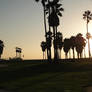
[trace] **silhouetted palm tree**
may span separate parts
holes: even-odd
[[[47,47],[47,53],[49,62],[51,62],[51,51],[52,39],[52,32],[50,31],[48,31],[46,35],[47,35],[46,41]]]
[[[86,58],[86,53],[85,49],[87,42],[85,38],[85,40],[84,51],[84,58]]]
[[[47,10],[46,8],[46,4],[49,3],[49,0],[41,0],[41,2],[43,6],[43,11],[44,11],[44,27],[45,27],[45,37],[46,37],[46,43],[48,38],[47,37],[47,34],[48,32],[47,32],[47,27],[46,27],[46,15],[48,11],[48,13],[50,13],[50,9]],[[49,49],[47,48],[47,56],[48,56],[48,61],[51,61],[51,47],[49,47]],[[37,1],[37,2],[40,1],[40,0],[34,0]],[[50,31],[50,26],[49,26],[49,31]],[[49,39],[50,40],[50,39]],[[50,50],[50,51],[49,50]],[[50,53],[49,53],[50,52]]]
[[[41,43],[41,47],[43,52],[43,60],[44,58],[44,54],[46,50],[47,47],[46,42],[42,41]]]
[[[59,59],[61,59],[61,50],[63,46],[63,36],[61,32],[57,32],[57,49],[59,49]]]
[[[53,29],[53,33],[54,41],[53,39],[54,43],[53,41],[54,45],[54,59],[57,59],[58,58],[57,47],[57,27],[58,27],[60,23],[59,22],[59,15],[61,18],[62,14],[61,11],[65,10],[61,7],[62,5],[63,4],[59,4],[59,0],[52,0],[54,1],[49,1],[49,2],[46,6],[48,11],[49,8],[51,11],[48,17],[48,22],[50,27],[51,26]]]
[[[77,33],[76,40],[76,49],[78,57],[78,58],[82,58],[82,54],[83,50],[86,45],[86,41],[83,37],[81,33],[79,33],[78,35]]]
[[[68,53],[70,49],[71,46],[70,39],[66,38],[65,37],[64,42],[63,48],[65,53],[65,57],[67,60],[68,56]]]
[[[70,40],[71,46],[71,48],[73,52],[73,60],[75,58],[75,54],[74,50],[76,43],[75,39],[76,41],[76,37],[75,36],[71,36]]]
[[[92,15],[91,11],[87,10],[88,11],[85,11],[83,15],[83,19],[86,20],[87,33],[86,35],[88,36],[89,32],[88,31],[88,24],[90,21],[91,19],[92,21]],[[88,41],[88,47],[89,59],[91,56],[90,48],[90,44],[89,39],[91,38],[87,37]]]
[[[45,37],[46,35],[47,30],[46,25],[46,4],[44,4],[48,1],[46,0],[41,0],[42,5],[43,6],[44,16],[44,21],[45,33]],[[36,0],[34,1],[39,2],[40,0]]]
[[[4,44],[2,40],[0,40],[0,58],[1,60],[1,56],[3,53]]]

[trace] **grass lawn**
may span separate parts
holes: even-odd
[[[36,63],[30,62],[26,62],[25,60],[25,62],[5,63],[0,63],[1,67],[0,68],[0,88],[10,92],[84,92],[83,89],[85,86],[89,86],[92,85],[92,62],[63,62],[59,64],[50,64],[42,62],[34,62]]]

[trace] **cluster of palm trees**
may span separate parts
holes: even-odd
[[[57,54],[57,59],[60,59],[61,58],[61,50],[63,46],[63,36],[61,32],[57,32],[57,38],[56,38],[57,40],[54,41],[53,39],[53,45],[55,49],[57,49],[57,52],[55,52]],[[51,32],[46,33],[50,35],[50,37],[47,36],[47,39],[46,42],[44,41],[41,42],[41,47],[43,52],[43,60],[45,55],[45,59],[46,59],[46,51],[51,48],[52,42],[51,42],[51,39],[52,39],[52,33]],[[51,54],[50,53],[52,52],[48,53],[47,55],[49,55],[49,56],[52,57],[50,56]],[[50,55],[49,54],[50,54]],[[48,56],[47,57],[48,57]]]
[[[64,41],[63,48],[65,53],[65,57],[68,58],[68,51],[69,53],[72,48],[73,57],[72,57],[74,60],[75,56],[75,50],[77,52],[77,56],[78,58],[82,58],[83,49],[84,51],[85,52],[86,40],[82,35],[83,34],[79,33],[75,36],[71,36],[70,38],[65,38]],[[69,54],[71,54],[70,52]],[[70,56],[71,58],[71,55]],[[84,53],[84,54],[85,54],[85,53]]]
[[[44,54],[46,50],[47,52],[47,57],[50,62],[51,58],[51,49],[52,43],[53,41],[54,53],[54,60],[60,59],[61,55],[61,51],[62,47],[63,47],[65,54],[66,58],[69,56],[67,55],[71,48],[73,52],[73,58],[75,58],[75,53],[74,55],[75,50],[76,50],[78,58],[81,58],[82,56],[83,48],[85,51],[84,47],[85,48],[87,42],[86,39],[84,39],[81,33],[77,34],[76,36],[72,36],[72,37],[68,39],[69,38],[65,38],[63,41],[62,33],[58,32],[57,29],[57,28],[60,24],[59,17],[62,17],[62,13],[61,12],[65,10],[61,7],[62,5],[61,3],[60,5],[60,0],[35,0],[36,2],[41,1],[41,2],[43,6],[44,15],[44,19],[45,35],[45,39],[46,37],[45,41],[42,41],[41,44],[42,49],[43,53],[43,57],[44,59]],[[88,31],[88,24],[90,21],[91,19],[92,21],[92,15],[91,11],[87,10],[88,11],[85,11],[83,15],[83,19],[87,21],[86,22],[87,32],[86,37],[88,41],[88,49],[89,57],[91,57],[90,46],[90,42],[89,40],[91,37],[90,33]],[[48,19],[48,24],[49,28],[47,32],[47,26],[46,19]]]
[[[59,55],[58,54],[58,44],[57,40],[58,36],[57,38],[58,35],[57,28],[60,24],[59,17],[62,17],[62,13],[61,12],[65,10],[61,7],[63,5],[59,3],[61,2],[58,0],[40,0],[42,1],[41,2],[43,6],[44,16],[44,20],[45,34],[45,39],[46,37],[45,42],[47,49],[47,56],[49,61],[51,61],[51,49],[52,43],[53,41],[54,53],[54,58],[55,60],[58,59]],[[49,27],[47,30],[47,25],[46,20],[48,20],[48,27]],[[39,1],[41,1],[39,0],[34,0],[38,2]],[[42,44],[41,47],[43,47]]]
[[[78,58],[82,58],[83,54],[82,56],[83,51],[83,49],[85,53],[86,39],[81,35],[83,34],[79,33],[75,36],[70,36],[72,37],[63,39],[62,33],[58,32],[57,33],[57,49],[58,59],[61,59],[61,51],[63,47],[63,51],[65,52],[65,57],[66,59],[69,58],[73,58],[74,60],[75,56],[75,50],[77,52],[77,56]],[[46,52],[47,46],[48,43],[47,43],[43,41],[42,40],[41,45],[43,53],[47,53]],[[72,53],[74,53],[72,55],[74,56],[71,57],[71,53],[70,52],[72,49]],[[46,54],[45,54],[43,54],[43,58],[44,56],[45,55],[45,60],[46,58]],[[69,57],[68,55],[69,52]]]

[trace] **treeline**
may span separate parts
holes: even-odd
[[[65,54],[65,58],[68,59],[69,58],[73,58],[74,60],[75,56],[75,50],[77,53],[77,58],[83,58],[82,55],[83,57],[82,53],[83,55],[83,49],[84,51],[84,55],[86,58],[85,48],[87,41],[86,40],[81,33],[79,33],[75,36],[70,36],[72,37],[63,39],[63,37],[62,33],[58,32],[57,33],[57,42],[56,40],[57,44],[57,49],[58,59],[61,59],[61,53],[62,55],[61,51],[63,50]],[[53,45],[55,41],[51,42],[48,42],[51,40],[47,40],[47,42],[43,41],[41,42],[41,46],[43,53],[43,58],[44,60],[47,56],[46,57],[46,52],[50,45],[51,47],[52,43]],[[71,51],[72,49],[72,57],[71,54],[70,49]],[[49,39],[51,39],[50,37]]]
[[[43,53],[43,59],[44,57],[44,53],[46,50],[47,54],[47,58],[49,62],[51,61],[52,57],[52,52],[51,54],[52,50],[51,52],[52,43],[53,43],[54,53],[54,61],[56,61],[61,58],[61,53],[62,47],[65,53],[65,57],[68,58],[68,54],[70,51],[71,48],[73,52],[73,58],[75,58],[75,51],[77,52],[77,56],[78,58],[82,58],[82,55],[83,49],[85,53],[85,48],[87,41],[88,43],[88,52],[89,58],[91,57],[90,44],[90,43],[89,39],[92,38],[91,34],[88,31],[88,25],[90,21],[91,19],[92,21],[92,15],[91,11],[88,10],[84,12],[83,17],[83,18],[86,22],[87,33],[86,34],[86,39],[83,37],[81,33],[77,34],[76,36],[72,36],[69,38],[67,38],[63,39],[62,34],[61,32],[58,32],[58,27],[60,24],[60,19],[58,18],[62,17],[62,13],[64,10],[64,8],[62,8],[62,3],[61,5],[60,0],[36,0],[34,1],[38,2],[40,1],[43,7],[44,23],[45,37],[45,41],[42,41],[41,44],[42,49]],[[87,39],[88,41],[85,40]],[[47,25],[48,23],[48,27]]]

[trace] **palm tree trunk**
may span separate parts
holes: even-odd
[[[56,36],[56,59],[58,59],[58,54],[59,56],[57,45],[57,27],[55,27],[56,29],[55,28],[56,34],[55,32]]]
[[[45,6],[44,7],[44,21],[45,33],[46,43],[47,41],[47,34],[46,36],[47,30],[46,21],[46,17]],[[48,47],[47,49],[47,58],[48,56]]]
[[[46,58],[46,50],[45,52],[45,60]]]
[[[68,59],[68,55],[69,54],[65,53],[65,58]]]
[[[45,5],[44,7],[44,21],[45,33],[45,38],[46,36],[47,29],[46,24],[46,16],[45,9]]]
[[[60,60],[61,58],[61,48],[60,50]]]
[[[44,59],[44,51],[43,53],[43,61]]]
[[[91,57],[90,48],[90,42],[88,37],[88,47],[89,59]]]
[[[55,53],[56,55],[55,48],[56,47],[55,40],[55,27],[53,25],[53,31],[54,41],[53,39],[54,43],[54,61],[55,59]]]
[[[90,46],[90,42],[88,37],[88,47],[89,59],[91,57]],[[87,21],[87,25],[86,23],[87,31],[87,35],[88,33],[88,18]]]
[[[71,59],[71,53],[69,49],[69,59]]]
[[[79,60],[79,53],[77,51],[77,57]]]
[[[51,46],[49,50],[49,60],[48,61],[51,62]],[[50,24],[49,24],[49,31],[51,31]],[[49,7],[49,15],[48,16],[50,16],[50,7]],[[49,0],[48,0],[48,4],[49,4]],[[50,18],[50,17],[49,17]],[[50,20],[50,19],[49,19]]]
[[[82,53],[80,53],[80,58],[82,58]]]
[[[73,60],[75,58],[75,54],[74,49],[73,47]]]
[[[84,49],[84,58],[86,58],[85,46]]]
[[[1,58],[1,53],[0,55],[0,60]]]
[[[49,7],[49,16],[50,16],[50,7]],[[51,29],[50,29],[50,24],[49,24],[49,32]],[[48,5],[50,1],[48,0]],[[50,18],[50,17],[49,17]],[[49,19],[50,20],[50,19]]]

